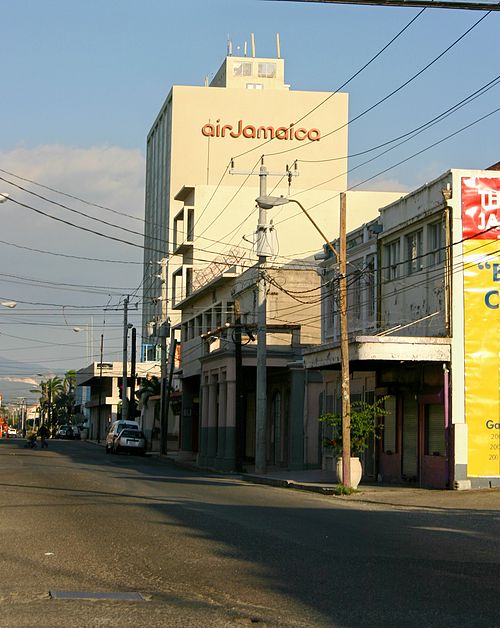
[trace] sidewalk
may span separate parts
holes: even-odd
[[[262,475],[257,475],[253,473],[242,474],[242,479],[250,482],[319,493],[325,495],[334,495],[336,499],[352,502],[359,502],[400,507],[407,507],[435,509],[467,509],[495,511],[500,512],[500,489],[496,488],[460,491],[440,489],[428,489],[404,485],[361,483],[356,492],[351,495],[336,495],[337,484],[334,472],[317,470],[305,471],[272,471]]]
[[[349,495],[336,495],[337,484],[334,472],[321,470],[304,470],[292,471],[270,470],[265,474],[255,474],[251,468],[247,472],[224,474],[228,477],[258,484],[312,492],[333,497],[344,501],[385,506],[438,510],[443,509],[455,509],[496,511],[500,514],[500,488],[467,490],[461,491],[440,489],[436,490],[403,485],[361,483],[356,493]],[[177,452],[173,451],[166,456],[160,456],[159,452],[148,453],[158,459],[192,471],[202,473],[207,472],[218,473],[212,469],[199,468],[194,457],[179,456]],[[98,445],[95,441],[88,442]]]
[[[321,470],[304,470],[292,471],[270,470],[265,474],[255,474],[250,468],[247,472],[230,475],[252,483],[312,492],[324,495],[329,495],[344,501],[385,506],[425,509],[462,509],[469,510],[500,511],[500,488],[461,491],[440,489],[436,490],[404,485],[361,483],[356,493],[349,495],[336,495],[338,484],[334,472]],[[182,467],[201,472],[206,471],[197,467],[194,459],[181,459],[173,451],[165,458],[170,462]]]

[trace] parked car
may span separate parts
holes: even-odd
[[[130,429],[126,428],[119,433],[114,440],[113,445],[112,452],[116,454],[123,452],[128,452],[143,455],[146,453],[146,440],[142,431],[138,429]]]
[[[82,437],[79,429],[77,426],[69,425],[62,425],[59,429],[57,433],[57,438],[68,439],[74,439],[78,440]]]
[[[139,424],[135,421],[118,420],[113,422],[107,434],[106,439],[106,446],[105,444],[106,453],[109,453],[113,450],[114,442],[118,435],[123,429],[140,430]]]
[[[14,427],[9,425],[7,435],[8,433],[8,437],[17,437],[17,429]]]

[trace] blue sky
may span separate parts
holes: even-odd
[[[293,88],[329,91],[342,84],[413,17],[419,9],[331,5],[277,1],[213,1],[189,0],[182,2],[123,0],[52,0],[0,2],[4,30],[1,37],[3,98],[0,104],[4,126],[1,139],[3,148],[51,143],[78,146],[112,145],[143,149],[147,131],[171,84],[200,84],[217,69],[224,56],[228,33],[236,46],[250,40],[250,32],[255,32],[258,54],[274,55],[275,32],[280,31],[282,54],[286,58],[287,78]],[[465,95],[465,86],[478,87],[497,74],[499,13],[492,13],[479,27],[409,87],[351,128],[352,144],[372,139],[376,141],[423,120]],[[351,117],[415,73],[480,17],[481,12],[428,10],[391,48],[345,89],[351,94]],[[449,166],[447,156],[461,154],[466,165],[477,156],[481,166],[497,156],[488,141],[478,151],[478,132],[472,130],[453,142],[453,149],[441,148],[432,156],[445,167]],[[469,110],[485,113],[489,108],[478,104]],[[483,101],[495,102],[494,92]]]
[[[281,52],[286,64],[286,79],[293,89],[330,92],[342,85],[419,13],[419,9],[331,5],[260,0],[185,0],[181,2],[158,0],[0,0],[2,76],[0,106],[0,168],[139,218],[143,215],[145,138],[172,84],[201,84],[218,69],[226,53],[228,34],[235,50],[255,33],[257,56],[275,56],[275,33],[280,32]],[[53,305],[39,307],[24,305],[0,313],[0,356],[61,369],[84,366],[86,343],[71,330],[74,325],[89,325],[89,314],[61,305],[105,303],[138,288],[141,280],[141,251],[59,226],[9,203],[2,205],[3,227],[0,236],[0,266],[4,272],[23,276],[22,280],[0,276],[0,297]],[[402,134],[436,116],[499,75],[500,12],[491,13],[460,42],[406,88],[349,126],[349,153],[359,152]],[[484,14],[476,12],[428,9],[373,63],[343,90],[349,92],[351,120],[413,76],[455,41]],[[499,161],[500,118],[498,114],[371,181],[366,187],[411,190],[451,167],[482,168]],[[417,138],[349,175],[351,185],[368,178],[499,107],[500,86],[495,88]],[[108,359],[120,359],[119,314],[95,316],[95,345],[106,324]],[[60,253],[135,262],[131,264],[84,262],[16,248],[12,244]],[[136,242],[141,242],[139,221],[107,213],[102,217],[138,231]],[[63,284],[85,284],[99,287],[101,294],[70,289]],[[27,201],[27,197],[0,180],[0,189]],[[48,278],[61,285],[57,288],[39,284]],[[32,204],[43,208],[43,202],[30,199]],[[360,163],[360,158],[352,158],[351,167]],[[132,321],[139,324],[139,315],[132,314]]]

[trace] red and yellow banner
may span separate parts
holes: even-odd
[[[463,177],[462,182],[462,208],[464,271],[464,337],[465,359],[465,417],[468,428],[468,477],[500,477],[500,178]]]

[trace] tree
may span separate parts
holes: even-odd
[[[370,438],[380,439],[383,428],[383,424],[378,422],[378,417],[389,414],[384,407],[384,403],[388,396],[385,396],[378,399],[373,403],[369,403],[364,401],[353,401],[351,407],[351,419],[350,423],[351,435],[351,456],[356,456],[365,451],[369,444]],[[319,421],[323,422],[332,429],[332,437],[323,439],[323,445],[334,450],[337,454],[341,454],[342,450],[342,417],[334,413],[324,413],[319,417]]]
[[[40,394],[40,416],[41,422],[45,422],[50,428],[55,424],[54,417],[54,407],[59,396],[63,389],[62,379],[56,376],[40,382],[38,390],[37,388],[31,391]]]
[[[159,378],[153,375],[152,377],[144,380],[136,392],[136,395],[139,401],[142,406],[147,407],[150,397],[155,396],[159,396],[161,393],[161,384]]]

